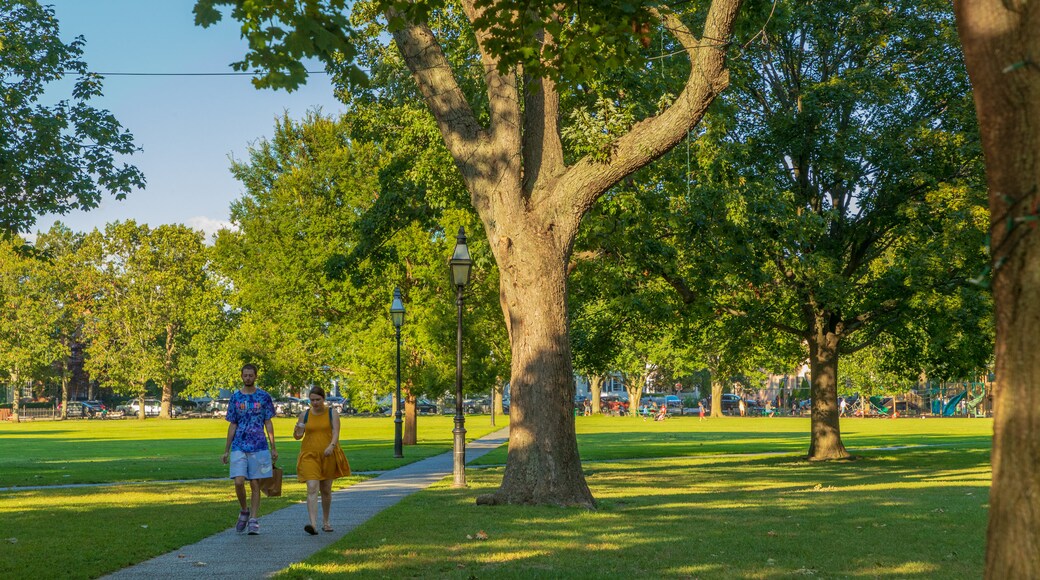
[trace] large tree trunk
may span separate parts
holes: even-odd
[[[663,112],[634,124],[628,132],[612,141],[607,159],[588,156],[567,166],[559,128],[559,96],[553,79],[523,78],[520,70],[503,71],[489,47],[493,42],[487,31],[475,30],[486,87],[487,121],[476,114],[434,32],[424,22],[414,22],[390,6],[386,17],[402,24],[391,33],[431,113],[467,187],[499,266],[502,305],[512,346],[512,379],[511,432],[507,467],[499,491],[478,501],[593,506],[593,501],[581,471],[573,422],[574,383],[567,322],[566,268],[581,219],[613,185],[658,158],[683,140],[706,112],[714,99],[728,84],[725,53],[741,0],[713,0],[706,14],[702,38],[697,38],[675,14],[665,10],[656,13],[663,25],[684,48],[692,63],[685,87]],[[462,7],[471,23],[480,17],[484,9],[471,0],[461,0]],[[555,41],[542,29],[535,34],[547,48]]]
[[[991,219],[991,251],[996,327],[996,378],[994,398],[993,480],[990,492],[985,578],[1040,578],[1040,378],[1040,363],[1037,341],[1040,336],[1040,234],[1037,229],[1040,167],[1040,4],[994,0],[956,0],[955,5],[958,27],[972,84],[986,162]]]
[[[809,339],[811,382],[811,437],[808,459],[812,461],[825,460],[845,459],[850,457],[841,440],[840,433],[837,390],[838,350],[840,339],[832,327],[829,316],[819,314],[813,317],[812,328]]]
[[[566,258],[561,260],[553,249],[528,237],[523,240],[517,239],[517,247],[499,257],[502,304],[508,325],[512,349],[511,416],[507,464],[500,489],[496,493],[479,498],[477,503],[545,504],[593,507],[594,501],[583,475],[575,434],[573,404],[575,393],[566,304]],[[517,267],[516,261],[522,262],[524,267]]]

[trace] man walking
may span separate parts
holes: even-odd
[[[225,451],[222,457],[222,462],[230,465],[230,478],[234,480],[236,492],[241,509],[235,530],[240,533],[248,529],[249,535],[257,535],[259,531],[260,479],[272,477],[272,466],[277,457],[272,419],[275,414],[273,400],[268,393],[256,387],[257,367],[252,364],[246,364],[241,369],[242,387],[231,396],[227,408],[226,419],[229,423]],[[251,501],[247,510],[245,483],[248,479],[251,491]]]

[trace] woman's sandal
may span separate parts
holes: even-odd
[[[317,535],[318,533],[315,529],[311,524],[304,525],[304,529],[308,534],[313,535]]]
[[[322,530],[325,532],[334,532],[334,529],[331,525],[326,523],[322,526]]]

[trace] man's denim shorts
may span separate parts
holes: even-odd
[[[255,452],[245,452],[233,450],[230,454],[229,462],[231,479],[241,476],[248,480],[268,478],[272,476],[272,459],[269,450],[263,450]]]

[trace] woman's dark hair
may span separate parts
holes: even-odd
[[[326,398],[326,392],[321,386],[315,386],[310,389],[309,394],[310,395],[316,394],[320,396],[324,399]]]

